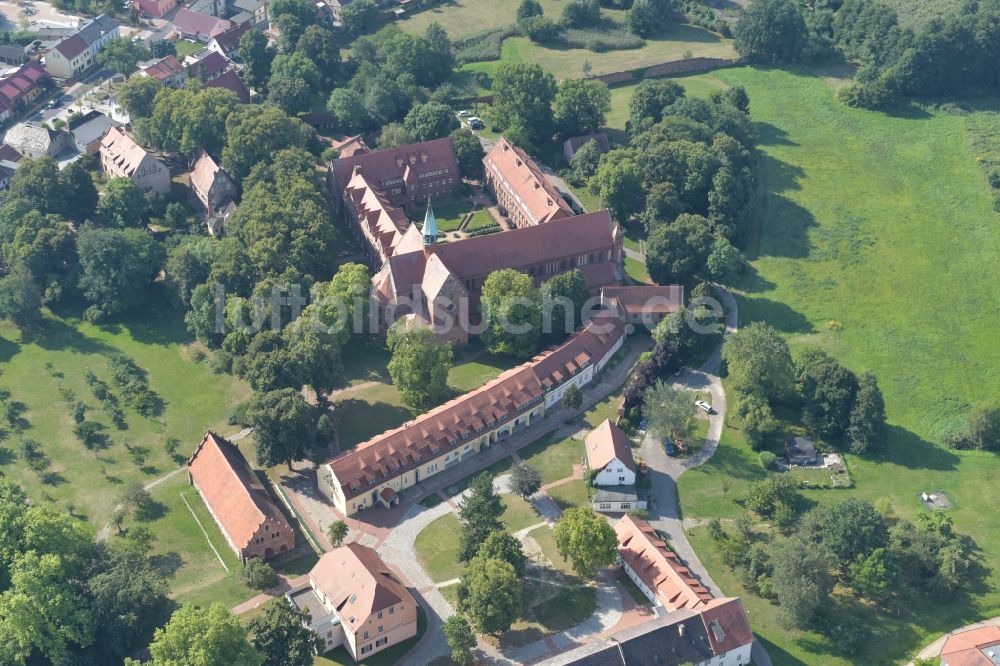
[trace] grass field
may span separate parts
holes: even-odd
[[[457,231],[464,217],[472,208],[472,201],[466,197],[459,197],[432,201],[436,224],[440,232],[446,232]],[[424,211],[414,211],[414,215],[411,219],[422,227],[424,218]]]
[[[582,442],[568,437],[560,440],[555,439],[554,432],[550,432],[520,450],[519,454],[525,463],[532,465],[541,473],[543,483],[550,483],[571,476],[573,472],[573,464],[579,464],[584,453],[584,447]]]
[[[0,388],[11,392],[10,400],[25,404],[27,410],[22,416],[31,426],[20,432],[5,430],[0,466],[3,474],[21,484],[35,502],[50,499],[61,504],[74,503],[74,515],[86,519],[95,530],[107,524],[125,489],[132,483],[147,483],[181,465],[209,428],[226,435],[231,429],[225,422],[231,408],[249,395],[249,387],[228,375],[214,375],[205,364],[195,362],[195,353],[178,314],[159,302],[142,312],[98,327],[66,314],[60,317],[49,313],[38,328],[25,334],[5,322],[0,323]],[[126,417],[127,429],[117,430],[83,379],[88,368],[107,383],[112,383],[106,360],[114,352],[124,352],[146,371],[151,389],[164,401],[162,413],[149,419],[136,414],[118,398]],[[106,447],[88,452],[74,436],[73,401],[87,405],[87,419],[103,424]],[[19,454],[23,438],[38,441],[57,475],[54,484],[43,485]],[[134,462],[124,445],[146,450],[148,457],[141,465]],[[176,437],[182,442],[173,459],[163,448],[168,437]]]
[[[394,24],[406,32],[423,34],[432,22],[437,22],[444,28],[452,40],[511,24],[516,21],[516,3],[498,3],[487,0],[445,0],[426,10],[417,12],[403,20],[398,21]],[[543,11],[550,15],[559,13],[563,3],[558,0],[541,0]]]
[[[586,507],[591,505],[587,491],[586,482],[581,479],[576,479],[554,487],[546,491],[562,510],[574,507]]]
[[[941,490],[954,500],[955,529],[975,540],[983,572],[971,585],[970,594],[945,605],[900,609],[900,616],[882,617],[875,628],[880,637],[865,654],[866,664],[894,663],[945,630],[1000,613],[1000,543],[992,516],[981,508],[1000,502],[1000,458],[991,454],[949,451],[939,444],[942,433],[960,420],[973,403],[1000,402],[1000,348],[994,341],[1000,322],[1000,237],[995,233],[1000,217],[992,209],[988,185],[974,158],[971,137],[964,117],[914,109],[891,115],[848,109],[836,101],[831,80],[820,73],[740,68],[716,72],[713,77],[727,84],[746,86],[763,156],[763,177],[766,193],[761,228],[748,249],[753,268],[740,297],[740,321],[766,320],[780,329],[794,347],[806,344],[822,347],[857,372],[875,371],[885,395],[890,426],[885,454],[879,459],[849,459],[855,489],[809,491],[805,495],[821,505],[856,495],[870,500],[891,496],[900,514],[911,519],[922,509],[918,497],[921,491]],[[736,430],[727,428],[717,453],[704,467],[686,473],[678,485],[685,518],[738,516],[747,483],[764,473]],[[754,628],[769,643],[775,663],[846,664],[822,638],[778,630],[769,605],[754,598],[749,607]],[[723,589],[739,592],[704,538],[694,544]]]
[[[476,230],[496,224],[496,220],[490,214],[487,210],[482,208],[475,211],[475,212],[466,226],[464,231],[468,232]]]
[[[442,582],[460,576],[464,570],[464,566],[455,560],[458,549],[460,525],[459,521],[455,514],[450,512],[432,522],[419,533],[414,544],[414,550],[425,572],[436,582]]]
[[[641,48],[595,53],[584,49],[564,48],[552,48],[536,44],[523,37],[511,37],[504,41],[501,53],[501,60],[466,64],[460,68],[459,72],[483,72],[491,76],[500,62],[535,63],[552,73],[559,80],[584,77],[583,64],[586,60],[592,65],[591,74],[594,75],[646,67],[664,62],[682,59],[688,51],[699,57],[734,57],[734,52],[730,41],[706,30],[691,25],[675,24],[660,38],[648,40]]]
[[[502,518],[507,527],[508,531],[513,533],[540,522],[543,520],[541,516],[529,502],[515,495],[507,494],[502,496],[502,500],[506,508]]]

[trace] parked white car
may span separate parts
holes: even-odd
[[[711,405],[707,402],[703,400],[696,400],[695,405],[706,413],[711,414],[713,410]]]

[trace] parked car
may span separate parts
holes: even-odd
[[[671,456],[675,456],[677,452],[673,442],[669,439],[664,439],[663,444],[667,455]]]
[[[473,116],[466,119],[466,121],[470,128],[477,130],[485,129],[485,125],[482,120],[477,117]]]
[[[709,414],[713,413],[712,406],[707,402],[703,400],[696,400],[694,404],[705,412]]]
[[[457,113],[458,116],[463,117],[467,117],[471,116],[471,111],[469,110],[462,110]]]

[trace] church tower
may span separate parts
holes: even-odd
[[[428,199],[422,231],[423,242],[425,247],[430,247],[434,245],[438,236],[438,231],[435,218],[431,205],[430,196]]]

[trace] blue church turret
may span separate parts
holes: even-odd
[[[434,214],[429,196],[422,230],[423,242],[425,246],[430,246],[434,245],[438,236],[438,231]]]

